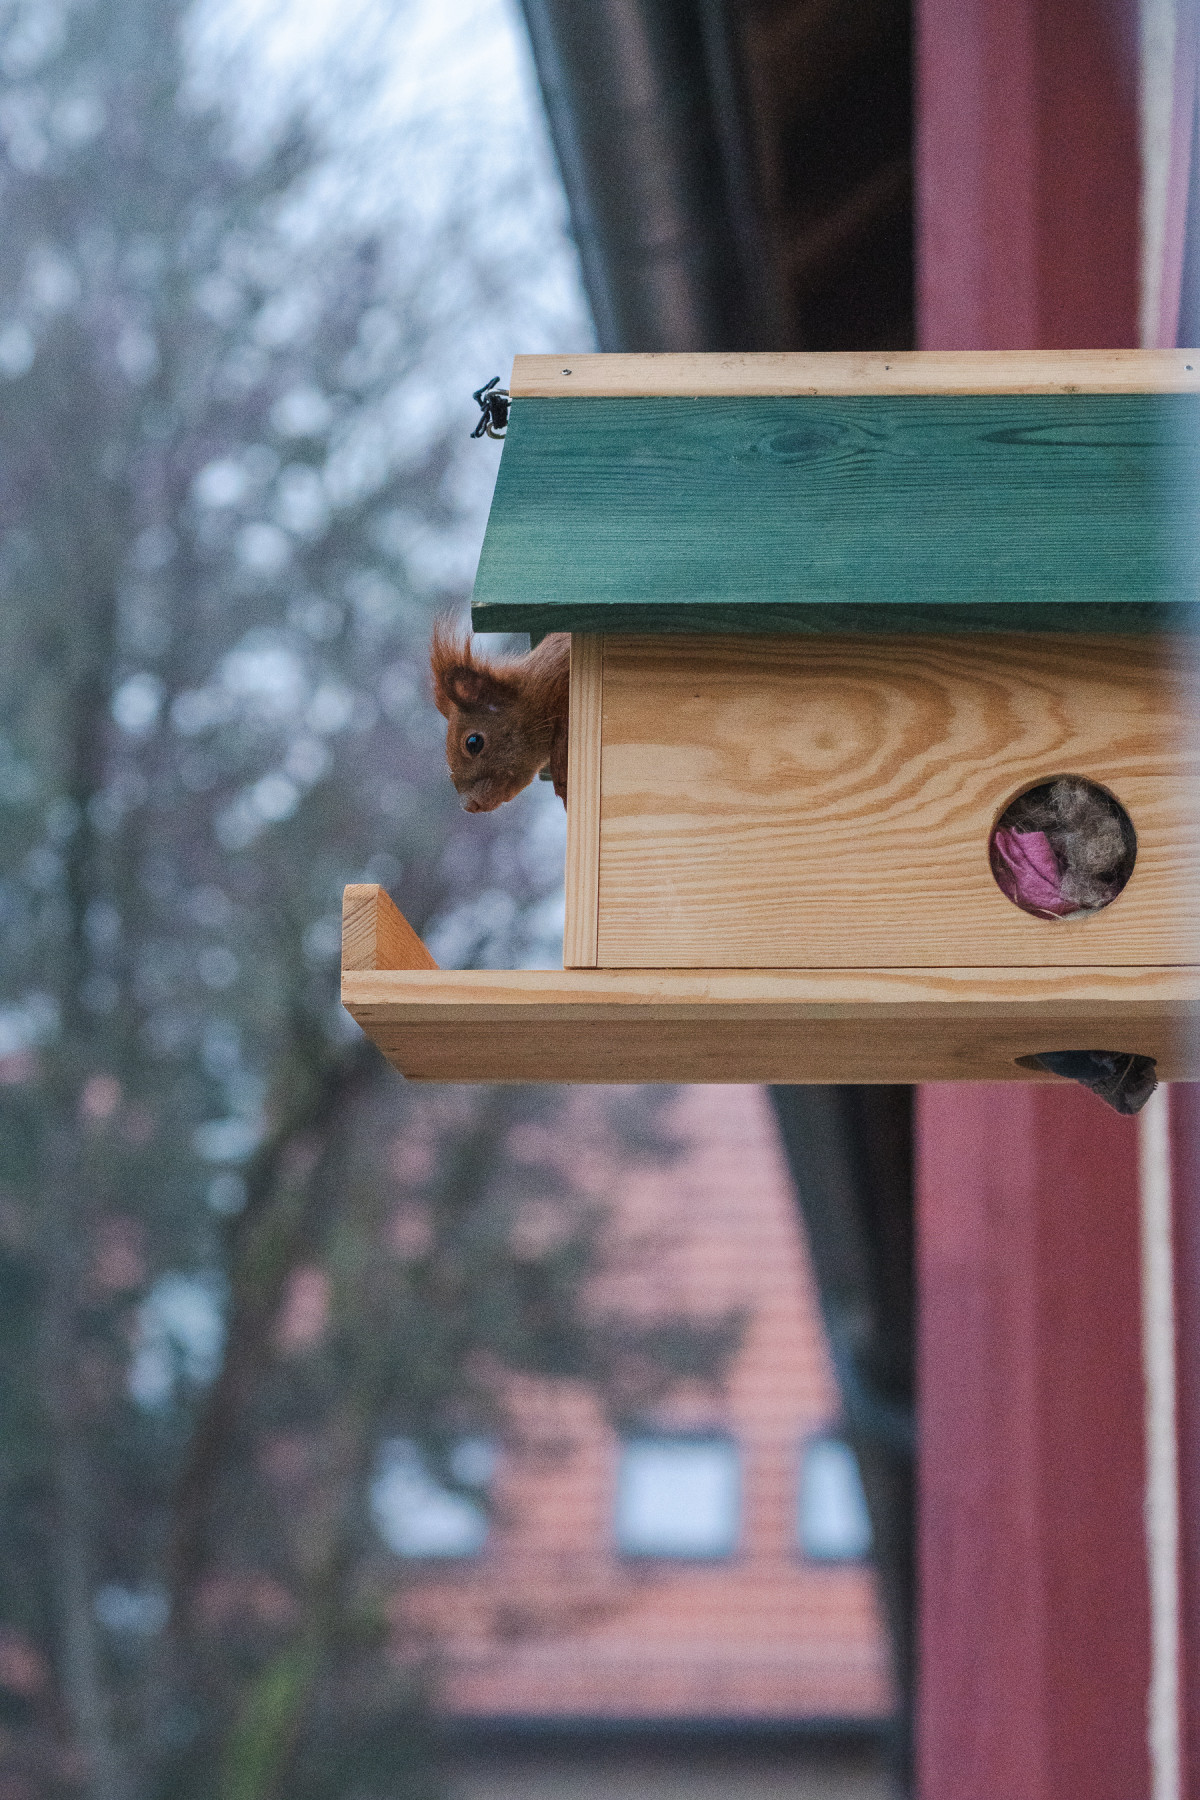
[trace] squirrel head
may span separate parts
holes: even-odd
[[[447,762],[463,808],[470,812],[489,812],[521,791],[547,763],[550,754],[551,724],[528,692],[518,664],[491,660],[475,650],[469,636],[461,636],[450,626],[442,623],[435,626],[430,650],[435,704],[447,721]]]

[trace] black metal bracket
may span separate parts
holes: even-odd
[[[1124,1115],[1135,1115],[1155,1091],[1157,1083],[1155,1058],[1133,1053],[1091,1050],[1047,1052],[1016,1058],[1018,1064],[1025,1067],[1038,1068],[1082,1084],[1113,1109]]]
[[[474,399],[481,409],[481,417],[470,436],[475,439],[486,436],[502,439],[506,435],[511,397],[509,392],[496,386],[501,378],[497,376],[473,393]]]

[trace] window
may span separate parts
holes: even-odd
[[[420,1446],[413,1440],[399,1437],[383,1445],[377,1474],[371,1489],[372,1514],[382,1539],[394,1553],[408,1558],[463,1557],[479,1553],[488,1536],[488,1516],[483,1497],[495,1469],[496,1448],[483,1439],[463,1439],[450,1454],[450,1472],[454,1480],[479,1496],[447,1487],[432,1474]]]
[[[724,1436],[662,1436],[627,1438],[622,1447],[617,1494],[616,1534],[620,1550],[630,1556],[693,1558],[713,1558],[731,1555],[736,1545],[739,1525],[740,1479],[738,1448]]]
[[[831,1435],[811,1440],[802,1450],[798,1503],[797,1532],[800,1549],[811,1559],[830,1562],[862,1559],[870,1553],[872,1540],[870,1522],[855,1454],[848,1443]]]

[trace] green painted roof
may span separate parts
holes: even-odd
[[[473,593],[477,631],[915,631],[1039,629],[1135,631],[1189,623],[1200,586],[1200,396],[1188,394],[516,399]]]

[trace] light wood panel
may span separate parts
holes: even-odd
[[[522,399],[514,403],[475,584],[472,615],[476,629],[591,632],[718,631],[821,633],[1037,630],[1133,632],[1195,627],[1200,561],[1192,470],[1200,434],[1200,396],[1195,393],[1069,393],[940,394]]]
[[[603,640],[597,636],[575,634],[571,643],[567,833],[565,876],[566,903],[563,958],[567,967],[595,967],[597,960],[597,945],[603,677]]]
[[[606,641],[598,951],[600,967],[743,968],[1117,965],[1197,963],[1200,884],[1200,765],[1188,701],[1192,648],[1144,639],[1072,639],[1051,635],[986,638],[613,638]],[[1068,772],[1108,787],[1129,810],[1138,835],[1137,867],[1123,895],[1093,918],[1048,922],[1025,915],[1003,896],[989,872],[988,839],[994,820],[1017,791]]]
[[[1187,350],[1080,350],[1072,351],[977,351],[869,353],[723,353],[528,355],[515,357],[510,390],[514,397],[559,398],[567,395],[607,397],[681,396],[908,394],[1000,394],[1179,392],[1200,391],[1200,353]]]
[[[733,972],[625,971],[343,972],[343,1002],[392,1063],[411,1079],[439,1081],[690,1082],[890,1082],[1054,1079],[1016,1066],[1015,1058],[1045,1050],[1105,1047],[1153,1055],[1165,1079],[1196,1079],[1200,1070],[1194,1031],[1188,1028],[1200,1005],[1200,969],[1007,970],[981,969]]]
[[[359,971],[390,970],[436,970],[438,966],[421,939],[401,913],[384,889],[375,884],[351,884],[344,889],[342,920],[342,969]]]

